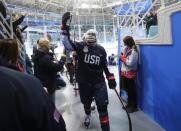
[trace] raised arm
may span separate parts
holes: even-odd
[[[67,26],[68,21],[71,21],[71,17],[70,12],[65,12],[67,13],[63,14],[62,18],[61,33],[63,37],[63,38],[62,42],[66,50],[71,51],[75,51],[76,49],[76,44],[71,41],[73,40],[70,40],[70,34],[69,30],[70,28],[68,24]]]

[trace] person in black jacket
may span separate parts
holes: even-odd
[[[23,21],[26,15],[24,14],[25,15],[12,14],[12,23],[13,27],[13,31],[15,34],[18,27]],[[10,19],[6,20],[9,22],[7,23],[10,23]],[[23,32],[23,31],[22,30],[22,32]]]
[[[96,34],[95,30],[88,30],[85,34],[82,42],[73,42],[70,40],[69,27],[67,26],[67,22],[70,18],[70,13],[68,12],[62,16],[62,28],[61,26],[63,36],[63,40],[62,42],[67,51],[68,50],[76,51],[78,63],[76,73],[77,73],[76,78],[79,86],[80,98],[84,106],[84,110],[86,115],[84,123],[86,127],[89,127],[90,122],[91,110],[91,105],[93,98],[95,99],[97,107],[99,114],[99,118],[101,125],[102,131],[110,131],[109,120],[107,108],[108,102],[108,97],[107,88],[103,72],[105,73],[108,80],[108,84],[110,89],[115,89],[116,87],[116,82],[114,76],[114,74],[110,73],[108,68],[107,65],[107,58],[106,60],[107,55],[105,50],[101,45],[97,44]]]
[[[0,56],[0,91],[0,124],[0,131],[66,131],[66,128],[65,123],[61,115],[55,107],[53,103],[48,97],[39,80],[38,80],[33,76],[27,75],[23,73],[3,67],[8,64],[2,59],[4,58]]]
[[[27,74],[33,75],[33,70],[32,69],[33,67],[32,62],[29,57],[28,54],[24,54],[26,55],[26,60],[25,58],[26,64],[26,70]]]
[[[149,12],[146,17],[145,19],[146,25],[146,34],[148,35],[149,34],[149,30],[152,25],[157,25],[157,16],[155,15],[151,12]]]
[[[49,52],[50,48],[49,44],[49,40],[43,38],[39,40],[38,45],[39,46],[38,49],[35,54],[34,59],[34,75],[42,82],[43,86],[47,88],[48,93],[53,101],[54,103],[55,101],[55,96],[56,84],[56,80],[57,72],[62,70],[63,67],[65,62],[65,58],[64,60],[62,56],[60,60],[58,63],[54,63],[53,54]]]

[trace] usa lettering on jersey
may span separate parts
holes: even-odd
[[[87,54],[85,54],[84,62],[86,63],[98,65],[100,64],[100,57],[95,55]]]

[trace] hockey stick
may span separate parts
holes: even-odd
[[[114,90],[120,101],[123,106],[123,107],[125,110],[128,118],[129,126],[129,131],[132,131],[132,124],[130,116],[128,112],[123,103],[123,102],[116,89],[114,89]]]

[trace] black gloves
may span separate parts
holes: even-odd
[[[71,15],[70,12],[65,12],[67,13],[63,14],[62,19],[62,23],[61,28],[63,36],[64,35],[68,35],[66,36],[70,37],[69,28],[68,24],[67,26],[67,21],[71,19]]]
[[[64,30],[69,30],[69,26],[67,26],[67,21],[70,20],[71,16],[70,12],[67,12],[63,14],[62,19],[62,25],[61,29]]]
[[[116,83],[115,78],[113,73],[111,73],[105,78],[107,78],[109,87],[111,89],[115,89],[116,87]]]

